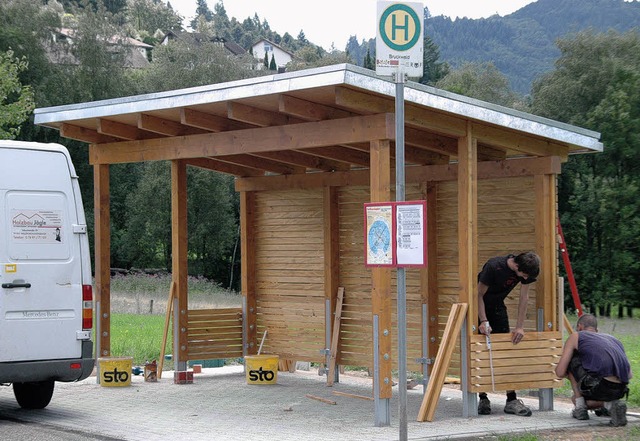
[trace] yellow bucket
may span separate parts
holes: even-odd
[[[279,355],[252,355],[244,357],[245,361],[245,368],[247,384],[261,385],[274,384],[277,382],[277,378],[279,359]]]
[[[132,368],[132,357],[111,357],[107,358],[98,358],[100,378],[99,382],[101,386],[108,387],[119,387],[130,386],[131,382]]]

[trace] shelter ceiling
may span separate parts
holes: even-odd
[[[340,65],[317,70],[304,71],[218,85],[144,96],[36,110],[36,123],[60,130],[62,136],[91,143],[91,163],[112,163],[183,158],[193,165],[239,176],[285,175],[324,171],[343,171],[369,168],[369,141],[380,139],[395,139],[395,84],[354,66]],[[456,161],[458,138],[463,137],[470,128],[477,143],[478,161],[493,161],[516,157],[568,156],[572,152],[599,150],[598,134],[408,82],[405,88],[405,159],[407,166],[441,164]]]

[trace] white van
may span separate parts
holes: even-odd
[[[22,408],[39,409],[46,407],[51,400],[55,381],[68,382],[82,380],[90,375],[94,366],[92,335],[93,309],[92,280],[86,222],[76,173],[67,149],[62,145],[0,140],[0,383],[4,385],[13,384],[14,395]]]

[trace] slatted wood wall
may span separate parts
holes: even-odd
[[[268,333],[263,352],[279,354],[281,358],[322,362],[325,358],[319,353],[325,346],[323,256],[322,189],[256,192],[256,220],[252,228],[256,237],[256,270],[259,338],[268,327]],[[339,365],[372,367],[371,271],[364,266],[364,243],[363,204],[370,201],[368,186],[339,188],[340,241],[339,284],[345,288],[340,337]],[[478,202],[479,264],[496,255],[535,249],[535,204],[534,181],[532,177],[480,180],[478,186]],[[438,273],[438,304],[439,342],[452,304],[459,302],[457,230],[457,183],[453,181],[439,182],[437,191]],[[410,268],[406,270],[407,280],[407,349],[409,370],[420,371],[420,366],[414,361],[421,356],[421,299],[419,270]],[[525,328],[530,331],[536,331],[535,286],[530,292],[530,301]],[[393,352],[397,343],[396,324],[396,296],[395,272],[392,272],[393,316]],[[419,200],[424,198],[419,185],[411,184],[406,186],[406,200]],[[510,316],[515,321],[518,296],[517,288],[506,301]],[[459,375],[459,346],[452,359],[451,375]]]
[[[323,194],[321,189],[311,190],[258,192],[256,196],[255,221],[252,230],[256,236],[256,286],[258,338],[262,338],[264,330],[268,329],[262,352],[277,354],[282,358],[304,361],[324,361],[320,352],[325,346],[325,318],[323,222]]]
[[[480,271],[483,264],[491,257],[535,249],[535,197],[533,177],[510,178],[483,180],[478,182],[478,267],[476,274]],[[439,341],[442,337],[442,331],[447,320],[451,304],[459,301],[458,296],[457,188],[456,181],[439,182],[437,197],[438,251],[438,269]],[[535,284],[529,292],[529,301],[525,326],[526,331],[536,331],[536,303]],[[505,301],[509,314],[511,325],[515,325],[519,295],[519,286],[512,291]],[[450,375],[460,376],[459,338],[456,353],[452,359]]]
[[[242,308],[221,308],[214,309],[188,310],[188,352],[187,359],[192,360],[242,357],[243,353],[242,346]]]

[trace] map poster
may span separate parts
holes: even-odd
[[[398,202],[395,204],[396,256],[396,265],[400,267],[409,266],[426,266],[426,201],[413,201],[411,202]]]
[[[393,203],[373,203],[365,204],[365,217],[364,221],[365,231],[365,266],[393,266],[395,262],[395,250],[393,224]]]

